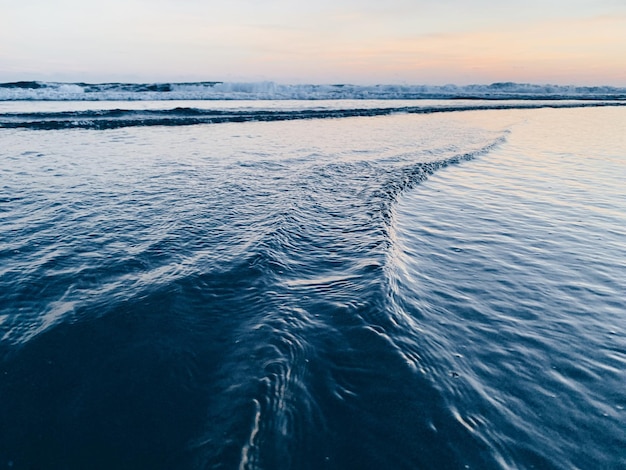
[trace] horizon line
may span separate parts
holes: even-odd
[[[410,87],[425,86],[438,88],[453,87],[462,88],[476,86],[503,86],[520,85],[542,87],[542,86],[588,88],[594,88],[598,87],[620,89],[626,88],[625,86],[603,84],[583,85],[572,83],[529,82],[508,80],[488,82],[477,82],[465,84],[449,83],[441,84],[410,82],[374,82],[366,84],[351,82],[283,82],[271,79],[249,80],[163,80],[134,81],[116,80],[90,81],[44,80],[36,79],[32,80],[24,79],[22,80],[12,80],[0,82],[0,86],[5,85],[14,85],[18,88],[29,88],[28,84],[73,84],[77,85],[128,84],[144,84],[165,85],[170,84],[179,85],[208,84],[216,85],[221,84],[272,84],[280,86],[348,86],[361,87],[384,86],[405,86]]]

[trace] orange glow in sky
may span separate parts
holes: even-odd
[[[3,14],[0,18],[0,80],[121,81],[270,80],[285,83],[380,83],[461,84],[505,81],[591,85],[596,84],[626,86],[626,2],[615,0],[559,0],[547,3],[531,0],[521,4],[511,2],[444,0],[436,4],[419,0],[390,0],[383,2],[344,0],[311,2],[299,4],[282,0],[214,2],[195,0],[115,0],[95,3],[73,0],[14,2],[0,0]]]

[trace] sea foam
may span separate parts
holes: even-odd
[[[271,81],[255,82],[128,83],[102,83],[98,84],[27,81],[0,83],[0,101],[27,100],[71,101],[99,101],[188,100],[288,100],[369,99],[626,99],[626,88],[603,86],[592,87],[522,84],[508,82],[485,85],[445,85],[441,86],[423,85],[392,85],[388,84],[372,85],[336,84],[321,85],[309,84],[279,84]]]

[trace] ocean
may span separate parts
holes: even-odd
[[[480,90],[481,96],[449,96],[375,95],[376,89],[343,90],[347,98],[297,86],[287,98],[265,83],[242,91],[233,86],[212,100],[205,95],[215,84],[187,85],[185,93],[169,95],[176,87],[96,88],[97,99],[76,98],[92,91],[86,84],[63,85],[24,82],[0,86],[0,263],[0,469],[626,469],[626,108],[615,90],[537,90],[505,84]],[[507,96],[488,95],[505,89]]]

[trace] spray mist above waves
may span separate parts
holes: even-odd
[[[30,81],[0,83],[0,101],[28,100],[33,101],[99,101],[190,100],[318,100],[341,99],[502,99],[550,99],[621,100],[626,99],[626,88],[606,86],[574,86],[521,84],[510,82],[495,83],[488,85],[445,85],[441,86],[425,85],[372,85],[334,84],[325,85],[305,84],[292,85],[275,83],[270,81],[244,83],[211,81],[183,83],[103,83],[97,84]]]

